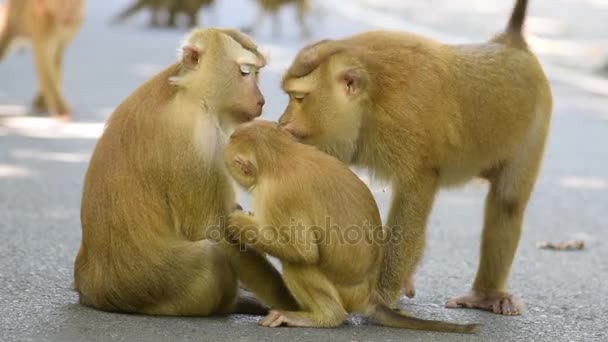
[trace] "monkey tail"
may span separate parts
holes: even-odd
[[[513,9],[511,17],[504,32],[493,39],[492,41],[495,42],[522,49],[527,49],[527,44],[523,35],[523,29],[525,22],[526,14],[528,6],[528,0],[517,0]]]
[[[426,320],[403,315],[389,308],[383,304],[370,305],[369,315],[368,316],[377,323],[383,326],[398,328],[430,331],[456,333],[471,334],[477,333],[481,325],[477,324],[457,324],[434,320]]]

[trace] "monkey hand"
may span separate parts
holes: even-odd
[[[229,237],[235,241],[239,242],[245,245],[255,245],[259,234],[258,226],[254,219],[254,217],[245,212],[238,210],[229,215],[228,219],[227,232]]]

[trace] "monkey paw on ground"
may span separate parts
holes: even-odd
[[[522,314],[525,306],[520,299],[510,294],[487,295],[479,294],[472,294],[450,299],[445,306],[448,308],[463,308],[478,309],[492,312],[498,314],[510,316],[516,316]]]

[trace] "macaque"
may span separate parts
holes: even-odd
[[[169,4],[175,0],[136,0],[132,5],[125,9],[116,16],[113,20],[114,23],[118,23],[124,21],[138,12],[148,7],[152,13],[151,14],[149,25],[152,27],[157,27],[161,25],[161,10],[168,8]]]
[[[253,33],[262,25],[265,18],[268,14],[272,15],[273,25],[273,35],[278,36],[281,31],[281,26],[279,16],[279,10],[286,5],[292,4],[296,6],[297,18],[301,33],[302,36],[306,38],[310,36],[310,31],[306,23],[306,15],[309,10],[310,5],[309,0],[257,0],[259,11],[254,22],[250,27],[244,28],[245,32]]]
[[[62,87],[63,60],[65,48],[72,40],[82,25],[84,4],[84,0],[7,0],[7,12],[3,29],[0,35],[0,60],[4,57],[13,41],[17,38],[26,38],[32,43],[35,68],[38,76],[39,90],[33,102],[33,110],[38,113],[48,113],[57,118],[66,119],[70,118],[71,111],[64,98]]]
[[[268,306],[286,309],[297,308],[278,271],[261,255],[253,251],[242,251],[225,237],[225,223],[230,212],[236,207],[233,184],[223,165],[222,152],[225,138],[237,125],[260,116],[265,101],[258,87],[258,72],[266,61],[249,38],[234,30],[207,29],[193,31],[185,41],[179,60],[142,85],[115,110],[95,148],[85,179],[81,210],[82,242],[75,263],[75,287],[79,293],[80,303],[105,311],[174,316],[201,316],[253,310],[259,314],[265,308],[237,298],[239,281]]]
[[[202,7],[208,7],[214,4],[214,0],[174,0],[169,9],[169,13],[168,26],[173,27],[177,25],[176,20],[178,14],[183,13],[188,16],[188,27],[194,27],[199,26],[198,13]]]
[[[118,23],[125,20],[143,9],[148,8],[152,11],[149,26],[154,27],[164,26],[175,27],[177,24],[177,15],[183,13],[187,15],[189,19],[188,26],[193,27],[198,26],[198,12],[203,7],[207,7],[213,4],[215,0],[137,0],[134,4],[124,10],[114,18],[114,22]],[[165,22],[163,23],[161,16],[165,11],[168,16]]]
[[[437,321],[423,320],[403,315],[390,309],[379,300],[375,291],[383,255],[382,250],[383,235],[380,215],[373,196],[368,188],[345,164],[313,147],[298,143],[286,132],[271,122],[256,121],[238,127],[230,138],[224,153],[227,168],[237,183],[249,191],[254,199],[254,215],[237,212],[230,214],[228,227],[230,236],[246,246],[281,259],[284,281],[300,307],[297,311],[273,310],[261,322],[261,326],[272,327],[283,325],[295,327],[336,327],[344,322],[348,314],[353,312],[365,314],[381,325],[398,328],[466,333],[474,333],[478,328],[476,324],[461,325]]]
[[[462,184],[479,175],[491,183],[485,206],[485,219],[482,236],[479,267],[470,295],[450,299],[446,306],[482,309],[505,315],[519,315],[524,305],[507,291],[507,281],[520,237],[524,212],[538,173],[549,128],[552,109],[551,89],[541,66],[529,48],[522,33],[528,1],[518,0],[506,30],[487,43],[470,45],[447,45],[415,34],[382,31],[362,33],[345,39],[321,41],[302,50],[285,75],[282,86],[291,99],[279,123],[302,142],[313,145],[347,163],[365,168],[375,177],[389,182],[392,186],[392,200],[386,224],[391,236],[387,247],[380,279],[381,296],[390,307],[396,306],[403,283],[408,296],[414,296],[413,276],[424,251],[427,221],[438,189]]]

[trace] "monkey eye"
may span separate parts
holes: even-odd
[[[240,67],[240,72],[242,76],[247,76],[254,72],[254,68],[252,65],[246,64],[241,64]],[[257,75],[257,70],[256,73]]]
[[[307,94],[301,93],[294,93],[292,96],[293,99],[299,103],[301,103],[305,98]]]

